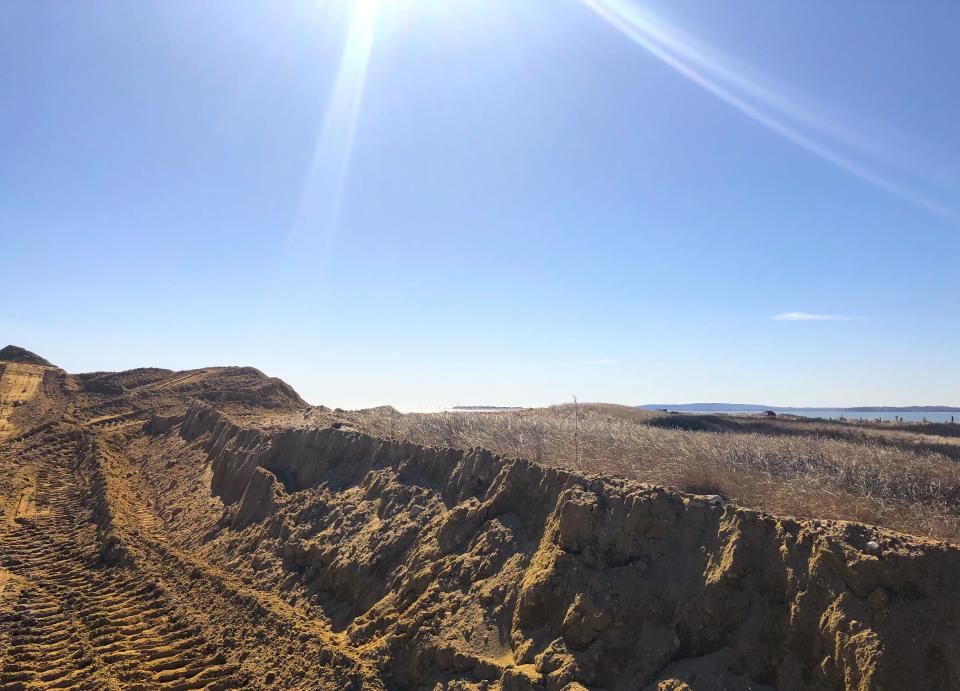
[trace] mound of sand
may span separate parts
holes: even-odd
[[[8,345],[0,350],[0,361],[13,363],[53,367],[53,365],[43,358],[23,348],[13,345]]]
[[[609,477],[583,475],[475,450],[437,449],[362,435],[326,409],[309,409],[287,385],[248,368],[213,368],[176,373],[158,370],[52,378],[36,392],[36,424],[0,445],[0,688],[109,688],[446,689],[568,691],[591,689],[960,689],[960,548],[852,523],[794,520],[750,511],[715,500]]]

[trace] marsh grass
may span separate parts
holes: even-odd
[[[358,412],[358,423],[369,432],[435,446],[466,448],[479,446],[507,456],[521,457],[585,472],[614,474],[697,493],[722,494],[740,505],[803,518],[844,519],[872,523],[915,534],[960,541],[960,461],[947,453],[956,447],[937,444],[930,434],[911,434],[902,427],[888,431],[838,423],[722,421],[721,429],[694,430],[672,427],[665,416],[622,406],[579,404],[517,411],[482,413],[458,412],[402,415],[388,408]]]

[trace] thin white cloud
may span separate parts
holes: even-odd
[[[618,360],[607,358],[598,359],[590,362],[590,365],[600,366],[604,366],[616,364]]]
[[[785,321],[854,321],[863,319],[863,317],[835,314],[823,314],[795,311],[793,312],[787,312],[775,315],[771,317],[772,320]]]

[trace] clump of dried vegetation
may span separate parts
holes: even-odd
[[[888,423],[845,423],[791,418],[771,420],[750,417],[673,415],[643,411],[623,406],[584,404],[488,413],[459,412],[400,414],[386,407],[358,413],[356,423],[370,433],[431,445],[460,448],[483,447],[503,455],[519,457],[586,472],[614,474],[697,493],[721,494],[741,505],[796,517],[855,520],[918,534],[960,542],[960,435],[960,426],[930,426]]]

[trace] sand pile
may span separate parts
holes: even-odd
[[[185,373],[157,371],[66,378],[60,391],[70,407],[40,432],[0,444],[0,469],[20,469],[1,487],[6,511],[0,539],[0,688],[40,688],[56,683],[91,688],[335,688],[556,690],[609,689],[960,689],[960,549],[853,523],[791,520],[740,509],[715,498],[683,494],[614,478],[582,475],[475,450],[436,449],[362,435],[324,409],[308,409],[290,388],[251,369],[216,368]],[[21,502],[31,492],[29,512]]]
[[[17,346],[12,345],[8,345],[0,350],[0,362],[8,362],[31,365],[36,365],[48,367],[52,367],[51,363],[39,356],[27,350]]]

